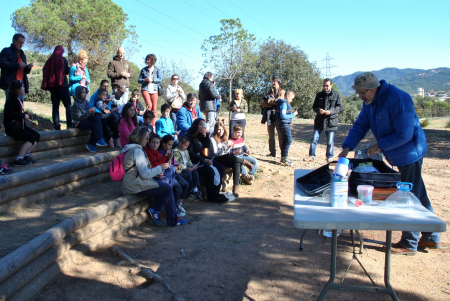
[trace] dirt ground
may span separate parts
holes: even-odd
[[[80,256],[66,267],[34,300],[172,300],[173,296],[164,285],[145,278],[138,270],[112,251],[112,246],[116,245],[135,260],[162,276],[178,294],[189,300],[315,300],[329,278],[331,239],[319,236],[317,230],[308,231],[303,252],[298,250],[301,231],[293,227],[293,174],[295,169],[313,169],[325,164],[325,137],[321,137],[317,150],[318,160],[312,164],[302,160],[307,157],[312,131],[312,120],[295,120],[292,126],[294,138],[289,157],[295,162],[293,167],[278,166],[279,156],[275,159],[265,156],[268,152],[266,127],[260,124],[260,116],[247,116],[246,142],[260,163],[255,184],[242,186],[240,198],[226,204],[213,204],[196,201],[185,202],[187,225],[173,228],[156,226],[150,221],[132,230],[95,252]],[[0,257],[5,255],[67,217],[120,196],[119,186],[111,181],[60,196],[25,209],[0,216],[2,230],[0,234]],[[441,250],[421,251],[414,257],[392,256],[391,283],[400,300],[450,300],[449,233],[440,234],[444,246]],[[430,148],[424,160],[423,175],[435,213],[446,222],[450,222],[449,180],[450,170],[450,131],[446,129],[425,129]],[[364,255],[357,255],[378,286],[383,284],[384,254],[381,249],[386,237],[383,231],[361,231],[365,242]],[[350,231],[343,231],[338,238],[337,283],[343,276],[352,258]],[[391,300],[388,296],[368,293],[331,291],[325,300]],[[372,285],[355,260],[346,275],[344,284]],[[340,152],[340,146],[349,130],[350,125],[341,125],[335,136],[335,156]],[[363,148],[374,139],[369,135],[358,147]],[[399,239],[401,233],[395,232],[393,242]]]

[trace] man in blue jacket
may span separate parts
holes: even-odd
[[[198,118],[204,118],[199,108],[196,104],[197,98],[197,93],[192,92],[187,95],[187,100],[176,114],[177,120],[177,128],[179,131],[178,139],[185,135],[186,135],[187,131],[191,126],[194,120]]]
[[[360,99],[364,102],[363,107],[359,115],[342,146],[343,150],[338,157],[346,157],[349,151],[354,149],[370,129],[378,142],[368,148],[368,153],[374,154],[381,150],[389,163],[399,168],[402,182],[409,182],[413,184],[412,193],[419,199],[423,206],[432,212],[434,212],[427,194],[421,173],[422,169],[423,157],[427,150],[427,145],[425,135],[418,118],[410,95],[383,80],[379,81],[372,72],[365,72],[355,77],[353,88]],[[423,233],[420,239],[420,232],[410,232],[404,231],[400,241],[392,245],[392,254],[413,255],[417,254],[417,248],[431,248],[436,249],[441,248],[440,237],[438,233]]]

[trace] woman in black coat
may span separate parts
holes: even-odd
[[[32,115],[25,112],[23,103],[19,97],[25,94],[25,91],[23,82],[19,80],[15,80],[10,83],[8,94],[8,98],[5,103],[4,110],[4,119],[5,133],[16,140],[25,141],[20,150],[18,155],[14,161],[14,164],[19,165],[29,165],[36,162],[30,155],[30,154],[36,146],[40,139],[39,133],[25,125],[25,120],[29,120],[32,119]]]

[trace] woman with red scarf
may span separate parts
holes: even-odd
[[[41,88],[44,90],[50,91],[52,104],[52,117],[55,129],[56,131],[61,129],[59,114],[59,106],[61,100],[66,110],[67,129],[72,127],[71,106],[71,102],[67,77],[66,75],[69,74],[70,69],[67,60],[63,57],[64,49],[62,46],[56,46],[53,53],[43,67],[43,79]]]
[[[90,79],[89,72],[87,67],[88,57],[86,50],[80,50],[78,54],[78,61],[70,67],[69,78],[69,89],[70,95],[75,97],[75,91],[76,87],[80,85],[86,87],[88,91],[86,98],[86,100],[90,100],[90,89],[89,85],[90,83]]]
[[[197,93],[192,92],[187,95],[187,100],[179,110],[176,115],[177,123],[177,129],[179,132],[178,139],[185,135],[195,119],[200,118],[204,118],[199,108],[196,104],[197,98]]]
[[[20,150],[18,155],[14,161],[14,165],[28,165],[37,162],[31,158],[30,154],[36,146],[40,139],[39,133],[30,128],[25,124],[25,120],[33,119],[31,114],[25,113],[23,103],[20,98],[20,96],[25,94],[24,85],[21,80],[14,80],[9,84],[8,97],[5,103],[4,110],[4,119],[5,133],[16,140],[25,141]]]

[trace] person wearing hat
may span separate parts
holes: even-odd
[[[261,103],[261,107],[263,108],[262,113],[263,116],[261,122],[263,124],[267,123],[267,129],[269,136],[269,152],[268,156],[276,157],[275,135],[275,131],[277,123],[276,106],[276,102],[280,99],[285,99],[285,91],[281,87],[281,78],[275,75],[272,79],[272,88],[268,92]],[[280,150],[282,147],[281,135],[278,135],[279,144]]]
[[[311,141],[308,161],[314,161],[316,157],[316,148],[321,132],[325,131],[327,140],[326,159],[328,163],[332,161],[334,156],[334,133],[337,129],[338,123],[338,114],[342,109],[342,103],[339,92],[332,90],[332,81],[329,77],[323,80],[323,90],[316,95],[313,106],[313,110],[316,114],[314,122],[314,131],[313,138]]]
[[[412,183],[412,193],[419,199],[423,206],[432,212],[434,212],[427,194],[425,186],[421,175],[422,171],[423,157],[428,149],[424,131],[421,126],[410,95],[383,80],[379,81],[373,73],[365,72],[355,77],[353,88],[358,96],[364,103],[361,111],[358,117],[342,145],[343,150],[338,157],[346,157],[350,151],[354,149],[370,129],[378,142],[368,147],[368,153],[374,154],[381,150],[389,163],[393,166],[397,166],[401,174],[401,181]],[[415,255],[418,248],[440,249],[441,245],[439,233],[422,233],[421,238],[419,232],[403,231],[400,241],[392,245],[392,254],[409,255]]]

